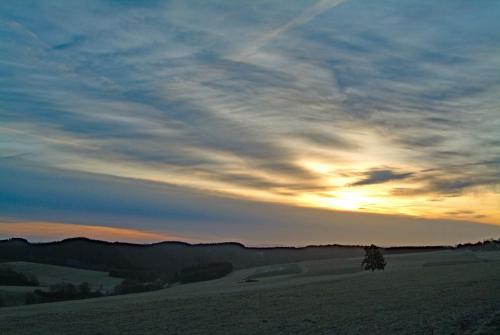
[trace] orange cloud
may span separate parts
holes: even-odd
[[[155,232],[144,231],[132,229],[118,228],[102,226],[92,226],[73,224],[31,221],[29,222],[12,222],[0,222],[0,236],[7,237],[22,237],[31,240],[54,240],[75,237],[85,237],[93,239],[112,241],[125,241],[139,243],[147,243],[170,240],[186,240],[186,238]]]

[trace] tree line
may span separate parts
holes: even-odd
[[[97,289],[93,290],[89,284],[85,282],[76,285],[68,282],[63,282],[51,285],[45,289],[40,288],[25,294],[25,304],[29,305],[34,304],[61,301],[93,298],[105,296],[144,292],[158,290],[174,283],[178,283],[182,284],[221,278],[233,271],[233,265],[228,262],[219,262],[221,263],[201,264],[185,268],[178,272],[172,279],[168,281],[163,278],[154,278],[151,280],[140,280],[132,278],[126,278],[111,291],[107,292]],[[2,266],[2,270],[9,274],[8,279],[14,278],[13,272],[15,275],[16,281],[10,279],[9,284],[4,280],[5,285],[14,285],[18,286],[23,283],[29,283],[29,286],[38,286],[38,279],[33,275],[27,275],[16,272],[10,267]],[[5,302],[0,295],[0,307],[5,306]],[[26,278],[29,278],[30,282],[26,282]]]
[[[70,283],[62,282],[64,283],[58,283],[50,286],[48,290],[37,289],[32,292],[25,295],[25,304],[32,304],[70,300],[85,299],[104,296],[104,294],[98,290],[92,290],[89,284],[85,282],[77,285]]]

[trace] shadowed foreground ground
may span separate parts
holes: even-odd
[[[261,278],[256,282],[243,282],[250,274],[261,273],[262,269],[243,270],[216,281],[178,286],[156,292],[87,300],[0,309],[1,334],[237,334],[500,334],[500,262],[496,254],[444,252],[425,255],[401,255],[388,257],[389,267],[386,271],[373,273],[354,271],[325,271],[336,266],[351,269],[359,260],[345,260],[346,264],[328,263],[328,261],[300,263],[302,272]]]

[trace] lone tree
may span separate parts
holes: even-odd
[[[362,262],[362,267],[363,265],[365,270],[371,270],[372,272],[376,270],[382,270],[385,268],[386,264],[385,260],[379,248],[373,244],[368,247],[365,247],[365,256]]]

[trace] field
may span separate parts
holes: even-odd
[[[108,273],[99,271],[86,270],[67,267],[45,264],[25,262],[11,262],[9,263],[4,263],[11,266],[17,271],[23,273],[28,273],[36,275],[40,283],[40,286],[49,286],[53,284],[64,282],[78,284],[85,282],[89,283],[92,289],[97,289],[101,288],[106,291],[111,290],[122,281],[122,279],[110,277],[109,278]]]
[[[212,281],[174,286],[160,291],[103,298],[7,308],[0,309],[0,322],[3,334],[72,334],[76,328],[79,334],[500,334],[500,252],[439,251],[426,253],[392,255],[385,257],[389,265],[385,271],[371,273],[361,270],[358,258],[315,261],[270,266],[236,271],[224,278]]]
[[[72,283],[76,285],[86,281],[93,290],[98,289],[105,291],[112,291],[114,287],[122,281],[122,279],[109,277],[108,273],[104,272],[79,269],[46,264],[42,264],[26,262],[11,262],[9,263],[2,263],[12,266],[17,272],[28,274],[32,274],[36,276],[40,282],[40,286],[36,287],[16,286],[0,286],[0,296],[8,306],[24,304],[25,294],[36,289],[47,289],[50,285],[63,282]]]

